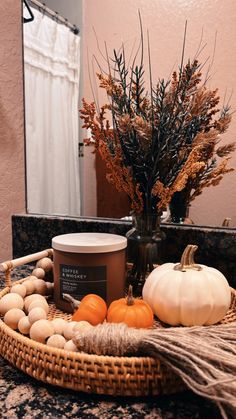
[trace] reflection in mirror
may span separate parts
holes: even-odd
[[[27,205],[29,213],[55,214],[76,216],[80,216],[80,182],[78,148],[79,131],[78,116],[79,84],[80,56],[80,37],[66,25],[46,13],[49,10],[42,6],[33,10],[34,20],[24,26],[24,65],[25,87],[25,118],[26,140],[27,190]],[[31,1],[31,5],[38,5],[38,1]]]
[[[70,36],[77,47],[69,49],[70,54],[77,48],[77,59],[71,58],[68,80],[71,88],[69,94],[74,94],[74,99],[68,103],[68,98],[63,90],[66,86],[61,74],[56,76],[57,80],[53,94],[50,94],[49,82],[53,72],[42,77],[49,84],[41,88],[26,75],[32,87],[26,86],[26,134],[28,213],[38,213],[111,217],[120,218],[129,214],[129,202],[126,196],[117,193],[113,185],[108,184],[106,180],[106,168],[97,155],[94,156],[92,147],[83,147],[84,158],[78,159],[78,145],[85,133],[79,135],[78,106],[78,97],[83,96],[92,101],[91,87],[87,69],[87,53],[90,64],[94,55],[98,57],[98,41],[100,46],[106,42],[108,50],[112,54],[113,48],[119,48],[122,42],[132,44],[138,33],[137,8],[141,10],[143,25],[150,30],[152,61],[154,78],[165,77],[170,74],[173,64],[178,62],[181,51],[182,35],[185,18],[189,19],[189,25],[186,46],[186,58],[193,55],[197,48],[200,36],[198,9],[193,4],[184,9],[183,17],[173,15],[172,3],[167,1],[164,9],[157,1],[153,1],[149,9],[143,7],[141,0],[134,5],[132,1],[128,1],[123,9],[115,0],[101,0],[99,9],[95,8],[92,0],[84,2],[76,0],[46,0],[46,5],[79,26],[84,45],[85,57],[79,67],[78,63],[83,51],[78,36],[70,32]],[[220,30],[220,39],[217,43],[214,59],[214,72],[218,74],[210,83],[211,88],[219,87],[222,97],[227,86],[230,92],[235,82],[232,63],[236,64],[236,54],[233,50],[229,55],[227,47],[234,35],[230,9],[224,8],[225,27],[219,26],[218,11],[204,7],[202,22],[204,26],[204,39],[209,43],[203,53],[202,62],[212,55],[215,32]],[[189,212],[189,217],[195,225],[222,226],[225,218],[231,218],[226,228],[235,228],[234,214],[236,213],[236,203],[232,192],[235,187],[235,173],[229,173],[218,186],[208,188],[192,202]],[[66,44],[65,38],[56,40],[55,35],[59,33],[63,36],[66,27],[47,16],[43,9],[34,8],[33,11],[41,13],[41,22],[47,17],[49,26],[36,53],[27,57],[26,49],[32,46],[32,37],[25,48],[25,74],[30,66],[29,61],[41,52],[47,63],[53,61],[46,53],[49,46],[49,38],[52,34],[56,41],[54,50],[59,58],[58,68],[66,59],[58,48]],[[225,143],[233,142],[236,125],[234,120],[224,138]],[[38,42],[42,32],[36,27],[32,31]],[[31,63],[38,76],[45,72],[45,65],[38,69]],[[40,112],[40,93],[45,95],[45,104]],[[36,148],[30,158],[31,141]],[[78,71],[82,74],[80,86],[76,84],[79,76]],[[24,31],[29,31],[30,24],[25,24]],[[235,99],[233,94],[230,100],[233,107]],[[235,166],[235,153],[230,166]],[[43,187],[39,189],[39,177],[43,183]],[[35,139],[38,128],[40,140]],[[57,151],[52,151],[55,144],[59,147]],[[106,8],[106,21],[102,11]],[[31,115],[27,124],[28,111]],[[50,128],[50,133],[46,134],[45,130]],[[85,17],[82,25],[82,12]],[[182,5],[178,5],[180,14]],[[41,138],[45,141],[40,145]],[[30,93],[32,98],[27,100]],[[35,103],[37,109],[33,111]],[[97,35],[94,35],[93,26]],[[78,22],[78,14],[81,20]],[[52,128],[55,122],[56,128]],[[77,75],[75,68],[77,64]],[[225,70],[227,65],[227,75]]]
[[[225,218],[222,224],[222,227],[227,228],[236,228],[236,216],[232,216],[231,218],[229,217]]]

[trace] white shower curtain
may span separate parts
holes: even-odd
[[[75,216],[80,215],[80,188],[78,146],[79,134],[78,123],[79,119],[78,112],[79,80],[80,37],[74,34],[69,28],[56,22],[45,15],[41,14],[38,10],[34,10],[34,21],[24,25],[24,61],[25,79],[26,143],[27,209],[29,213],[52,214]]]

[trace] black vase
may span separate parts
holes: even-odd
[[[133,228],[127,232],[126,236],[128,240],[127,254],[128,258],[127,287],[132,284],[133,290],[133,294],[136,296],[142,296],[142,289],[146,278],[150,272],[154,269],[155,265],[162,263],[163,245],[163,241],[165,238],[165,233],[162,232],[160,228],[160,215],[156,214],[157,213],[151,214],[142,213],[140,214],[132,214]]]
[[[181,192],[174,192],[173,196],[169,205],[170,215],[168,222],[183,224],[193,224],[193,222],[189,217],[189,212],[190,206],[188,201],[185,195]]]

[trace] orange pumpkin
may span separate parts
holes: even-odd
[[[82,299],[77,310],[76,310],[72,316],[72,321],[87,321],[92,325],[96,325],[103,322],[105,320],[107,312],[107,306],[105,301],[99,296],[95,294],[89,294],[82,298]]]
[[[148,303],[139,298],[134,298],[132,294],[132,286],[129,286],[128,294],[127,298],[123,298],[113,301],[110,305],[108,309],[107,316],[107,321],[111,323],[126,323],[129,327],[142,328],[148,328],[152,326],[154,321],[154,315],[152,310]]]

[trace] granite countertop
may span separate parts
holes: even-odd
[[[87,394],[45,384],[34,379],[12,366],[0,356],[0,417],[13,419],[17,418],[28,419],[35,418],[39,419],[54,418],[52,419],[75,418],[79,418],[83,417],[104,419],[103,418],[173,418],[199,419],[210,418],[221,418],[220,414],[216,406],[210,401],[204,399],[188,391],[170,396],[162,396],[137,398],[131,397],[116,397]],[[13,279],[18,279],[25,276],[31,272],[27,266],[14,270]],[[4,284],[1,273],[0,280],[0,286],[4,288]]]

